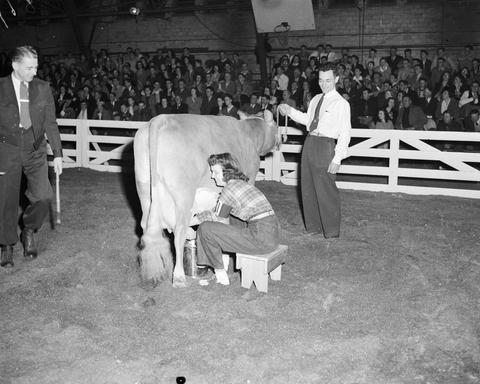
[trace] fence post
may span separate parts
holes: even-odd
[[[272,177],[271,179],[279,182],[281,178],[281,166],[280,164],[282,159],[281,144],[280,147],[277,151],[273,152],[272,161],[272,169],[271,174],[272,172]]]
[[[398,184],[399,157],[400,141],[399,136],[402,131],[391,131],[390,142],[389,170],[388,183],[390,188],[392,192],[397,190]]]
[[[264,168],[264,180],[267,181],[272,180],[272,156],[266,155],[263,160]]]
[[[88,125],[89,127],[88,120],[79,119],[77,126],[77,131],[78,143],[80,151],[80,166],[87,168],[89,167],[89,154],[88,156],[89,147],[88,134],[89,132]]]

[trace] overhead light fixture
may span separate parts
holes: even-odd
[[[138,16],[140,13],[140,8],[136,7],[132,7],[129,9],[129,13],[134,16]]]
[[[7,0],[7,2],[10,8],[10,10],[13,16],[16,16],[16,12],[11,3],[9,0]]]

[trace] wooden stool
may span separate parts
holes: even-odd
[[[261,255],[255,255],[236,253],[236,268],[241,270],[241,286],[248,289],[251,287],[253,281],[258,291],[263,292],[268,292],[268,277],[269,273],[272,280],[281,280],[281,271],[282,265],[285,261],[287,256],[288,246],[286,245],[279,245],[279,247],[270,253]]]

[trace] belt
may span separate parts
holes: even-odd
[[[321,134],[316,131],[311,131],[310,134],[312,136],[320,137],[325,139],[334,140],[332,141],[336,140],[336,139],[329,137],[326,136]]]
[[[259,214],[252,217],[251,217],[249,221],[262,219],[267,217],[272,216],[275,214],[273,210],[270,210]]]

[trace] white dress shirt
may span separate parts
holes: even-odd
[[[277,75],[273,78],[278,82],[278,89],[282,91],[286,90],[288,89],[289,79],[286,75],[282,73],[281,75]]]
[[[347,153],[351,132],[350,109],[350,105],[335,89],[325,94],[320,110],[319,122],[315,130],[319,135],[329,137],[337,140],[335,151],[335,155],[332,161],[339,165],[343,159],[347,157]],[[322,95],[316,95],[311,101],[306,113],[290,108],[289,116],[295,121],[306,126],[308,131],[310,123],[314,120],[316,107],[320,100]]]
[[[441,105],[441,112],[442,114],[449,109],[448,108],[448,107],[450,103],[451,99],[449,99],[447,103],[447,100],[442,100]]]
[[[88,119],[87,111],[86,107],[85,109],[81,109],[78,115],[77,119]]]
[[[19,113],[21,109],[20,96],[20,85],[21,81],[14,76],[12,72],[12,75],[11,75],[14,88],[17,102]],[[28,82],[25,82],[28,90],[29,85]]]

